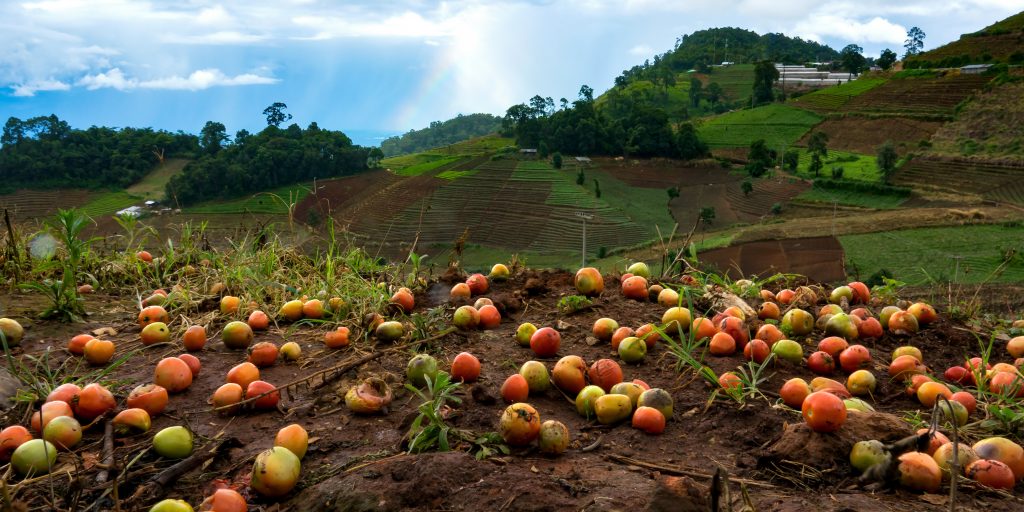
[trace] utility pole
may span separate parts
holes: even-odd
[[[586,226],[587,220],[593,220],[593,214],[588,214],[584,212],[578,211],[574,215],[582,219],[582,259],[581,268],[586,267],[586,259],[587,255],[586,248]]]

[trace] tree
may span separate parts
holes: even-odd
[[[680,158],[688,160],[704,157],[708,155],[708,147],[698,136],[696,129],[692,123],[687,122],[679,125],[676,137],[676,145]]]
[[[594,89],[585,84],[583,84],[580,89],[578,95],[580,101],[588,102],[589,103],[594,101],[593,95]]]
[[[595,197],[597,198],[601,198],[601,190],[599,181],[596,179],[593,180],[595,191]]]
[[[212,155],[217,153],[223,148],[223,144],[228,141],[228,137],[226,133],[226,128],[222,123],[213,121],[208,121],[201,130],[199,138],[199,145],[206,153]]]
[[[763,175],[772,164],[774,160],[773,152],[768,148],[764,139],[760,139],[753,142],[750,147],[748,154],[748,162],[745,168],[748,174],[752,177],[759,177]]]
[[[722,87],[716,82],[711,82],[707,87],[704,92],[705,96],[712,105],[717,104],[722,97],[723,93]]]
[[[811,162],[808,170],[816,177],[819,177],[821,169],[823,168],[823,164],[820,157],[819,153],[811,153]]]
[[[284,112],[287,106],[284,102],[276,102],[263,110],[263,114],[267,119],[267,125],[270,126],[278,127],[285,122],[292,119],[292,115]]]
[[[576,180],[576,184],[582,186],[585,182],[585,175],[582,169],[579,169],[577,175]]]
[[[560,152],[555,152],[552,156],[552,164],[555,169],[561,169],[563,162],[563,158]]]
[[[808,140],[807,148],[809,153],[817,154],[821,157],[827,157],[828,153],[827,144],[829,139],[827,133],[820,131],[815,131]]]
[[[774,98],[773,88],[775,83],[779,78],[779,72],[771,61],[765,60],[757,63],[754,70],[755,76],[753,90],[753,104],[761,104],[771,102]]]
[[[378,147],[374,147],[369,150],[367,161],[367,168],[380,168],[380,161],[384,158],[384,154],[382,150]]]
[[[702,96],[703,83],[698,79],[694,77],[690,82],[689,97],[692,107],[698,107]]]
[[[887,141],[878,147],[877,154],[877,166],[882,175],[884,180],[887,181],[895,170],[898,157],[894,146],[891,141]]]
[[[859,74],[866,66],[866,58],[862,55],[863,48],[855,44],[848,44],[840,53],[840,60],[842,68],[847,70],[850,74]]]
[[[904,43],[905,53],[904,58],[919,54],[922,52],[926,35],[920,28],[916,26],[907,31],[907,38]]]
[[[745,196],[749,196],[748,195],[753,192],[753,183],[748,179],[742,182],[741,186],[741,190]]]
[[[702,207],[699,214],[700,219],[703,224],[707,225],[711,225],[716,215],[715,208],[710,206],[708,207]]]
[[[670,200],[679,197],[680,193],[680,190],[678,186],[673,186],[675,187],[670,187],[666,189],[667,194]]]
[[[785,151],[783,158],[783,167],[789,170],[794,171],[796,170],[799,162],[799,151],[792,149]]]
[[[881,53],[879,58],[874,62],[884,70],[888,70],[892,68],[898,57],[896,53],[889,49],[884,49]]]
[[[234,144],[243,144],[251,137],[251,133],[245,129],[241,129],[236,132],[234,139]]]

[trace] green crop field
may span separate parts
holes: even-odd
[[[878,169],[876,157],[849,152],[829,150],[826,158],[822,161],[823,166],[820,172],[820,177],[831,177],[832,169],[840,167],[844,170],[842,179],[872,182],[880,182],[882,177],[881,173]],[[807,178],[815,178],[809,170],[811,162],[811,154],[804,148],[798,148],[800,156],[796,175]]]
[[[436,177],[449,180],[454,180],[463,177],[475,174],[478,172],[478,169],[470,169],[466,170],[448,170],[438,173]]]
[[[140,204],[143,200],[137,196],[132,195],[125,191],[103,193],[80,208],[83,213],[94,218],[111,215],[120,210],[131,206]]]
[[[471,139],[446,146],[416,153],[383,159],[381,163],[383,167],[388,168],[401,175],[412,176],[421,174],[453,162],[461,158],[483,155],[496,152],[501,149],[515,145],[515,140],[494,135],[490,135]]]
[[[435,159],[425,161],[401,168],[393,169],[396,174],[403,176],[417,176],[432,171],[441,167],[458,161],[464,158],[460,156],[452,157],[438,157]],[[396,157],[399,158],[407,158],[405,157]],[[416,154],[415,156],[424,154]]]
[[[752,94],[754,78],[754,64],[737,64],[726,67],[717,67],[712,69],[712,73],[709,76],[709,81],[720,85],[727,96],[733,99],[740,99],[749,98]]]
[[[700,136],[711,148],[747,147],[755,140],[764,139],[770,148],[778,149],[790,146],[800,139],[805,133],[822,120],[817,114],[801,109],[779,104],[773,104],[750,109],[731,112],[710,119],[697,128]]]
[[[865,278],[882,269],[887,269],[899,280],[912,284],[925,284],[950,282],[968,284],[988,282],[1019,282],[1024,280],[1024,226],[978,225],[968,226],[912,229],[838,237],[846,252],[847,272]]]
[[[165,163],[155,168],[141,180],[127,189],[129,194],[140,197],[146,200],[161,200],[164,198],[166,185],[173,176],[181,172],[185,166],[191,160],[183,159],[167,159]]]
[[[802,96],[793,101],[793,105],[817,111],[837,111],[851,99],[886,82],[885,78],[869,78],[865,77],[835,86],[822,89]]]
[[[298,203],[311,192],[309,184],[296,184],[232,200],[209,202],[184,209],[184,213],[191,214],[240,214],[247,213],[270,214],[288,214],[288,203]]]
[[[852,206],[876,209],[890,209],[897,208],[908,199],[907,197],[858,191],[847,191],[829,190],[818,188],[812,188],[799,195],[796,199],[802,201]]]

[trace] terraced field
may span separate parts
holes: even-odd
[[[120,210],[131,206],[140,204],[143,201],[138,197],[134,196],[124,191],[110,192],[92,196],[89,202],[84,205],[80,208],[83,213],[95,219],[101,217],[111,215]]]
[[[894,144],[899,154],[918,149],[921,141],[926,141],[942,126],[941,122],[899,117],[873,117],[850,115],[839,118],[829,118],[816,126],[797,143],[806,146],[808,138],[815,132],[821,131],[827,134],[829,138],[828,146],[830,151],[834,149],[870,155],[876,154],[879,146],[888,141]]]
[[[813,112],[785,105],[772,104],[751,109],[732,112],[710,119],[698,127],[699,136],[712,148],[733,147],[747,147],[755,140],[764,139],[771,148],[787,147],[793,144],[815,125],[823,119]]]
[[[734,209],[749,215],[760,217],[770,214],[774,204],[784,205],[811,187],[805,182],[788,178],[776,178],[757,180],[752,182],[753,190],[750,194],[743,194],[740,186],[726,188],[726,197]]]
[[[88,203],[96,195],[88,191],[76,189],[68,190],[19,190],[13,193],[0,196],[0,209],[7,209],[14,220],[21,221],[43,218],[55,214],[58,208],[66,208],[79,207]]]
[[[981,89],[992,77],[982,75],[955,75],[936,78],[915,78],[893,79],[851,99],[844,107],[844,111],[896,114],[951,116],[958,104]]]
[[[926,191],[934,191],[962,195],[974,195],[986,199],[1024,205],[1024,167],[990,162],[981,162],[933,157],[916,157],[897,172],[894,177],[894,183]]]
[[[885,83],[887,79],[881,78],[875,78],[863,77],[856,80],[850,81],[840,85],[826,88],[801,96],[790,104],[820,113],[834,112],[842,109],[853,98]]]
[[[873,156],[841,151],[830,150],[823,161],[823,166],[820,172],[820,177],[830,178],[833,168],[843,168],[843,179],[860,181],[877,182],[883,177],[877,167],[877,158]],[[812,158],[810,153],[804,148],[799,148],[799,160],[796,174],[805,178],[815,178],[809,170]]]
[[[738,99],[749,98],[752,93],[754,78],[754,64],[737,64],[722,68],[713,68],[712,72],[709,76],[709,83],[713,82],[719,84],[722,88],[724,94],[733,99]]]
[[[212,201],[187,208],[183,212],[190,214],[242,214],[246,213],[265,214],[287,214],[291,204],[301,202],[311,191],[312,183],[303,183],[283,187],[232,200],[222,201]]]
[[[515,140],[494,135],[488,135],[417,153],[387,158],[381,161],[382,166],[402,175],[415,175],[422,174],[467,157],[475,157],[496,152],[501,149],[515,145]]]

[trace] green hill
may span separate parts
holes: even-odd
[[[460,114],[454,118],[444,121],[433,121],[428,127],[418,130],[411,130],[403,135],[387,138],[381,144],[381,149],[386,157],[414,153],[444,146],[458,142],[496,132],[501,128],[503,118],[484,113],[466,115]]]
[[[937,48],[906,59],[903,67],[910,69],[917,68],[956,67],[968,64],[987,63],[999,63],[1020,64],[1024,63],[1024,11],[998,22],[974,33],[964,34],[957,40]]]

